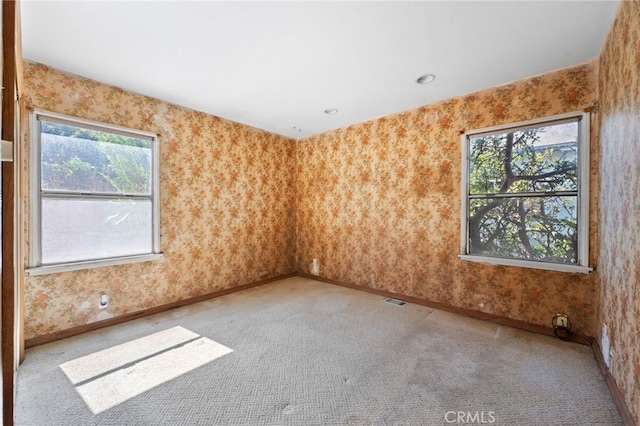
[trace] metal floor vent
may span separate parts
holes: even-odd
[[[392,298],[386,298],[383,300],[386,304],[387,303],[398,306],[402,306],[407,304],[407,302]]]

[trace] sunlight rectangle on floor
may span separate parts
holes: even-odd
[[[70,361],[60,366],[94,415],[100,413],[159,385],[189,372],[229,353],[233,350],[212,340],[180,327],[174,327],[166,330]]]
[[[147,357],[199,337],[200,335],[179,326],[168,329],[97,352],[69,361],[59,366],[74,385],[121,367],[127,364]]]
[[[97,414],[155,387],[227,354],[233,350],[204,337],[195,341],[140,362],[128,368],[121,369],[102,377],[79,386],[76,389],[93,413]]]

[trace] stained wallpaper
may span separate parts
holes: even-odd
[[[502,266],[491,266],[459,260],[460,228],[461,131],[469,130],[589,108],[596,100],[596,64],[589,63],[437,103],[303,139],[298,145],[297,164],[297,258],[299,270],[309,273],[313,257],[319,260],[321,277],[392,292],[542,325],[549,326],[553,315],[560,312],[568,314],[576,332],[593,335],[597,274],[581,275]],[[597,115],[594,111],[592,115],[592,177],[590,254],[591,266],[595,264],[597,249]]]
[[[613,353],[613,367],[611,372],[618,386],[623,393],[628,407],[635,417],[635,422],[640,424],[640,2],[621,2],[616,18],[600,57],[599,94],[601,121],[601,186],[600,201],[601,247],[599,260],[601,283],[599,298],[600,304],[596,331],[600,338],[601,324],[606,323]]]
[[[160,137],[161,234],[164,260],[39,276],[27,276],[25,284],[25,339],[112,317],[294,272],[295,229],[294,190],[295,142],[290,139],[58,71],[43,65],[24,62],[25,101],[28,109],[39,109],[158,133]],[[110,296],[109,308],[98,310],[97,297],[103,292]],[[26,177],[30,165],[25,161],[23,168]]]

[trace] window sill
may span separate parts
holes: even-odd
[[[461,260],[488,264],[495,265],[512,266],[544,270],[582,274],[587,274],[593,271],[593,268],[584,266],[552,263],[520,260],[468,255],[458,255]]]
[[[28,276],[34,276],[65,272],[90,269],[102,267],[136,263],[161,260],[164,258],[162,253],[152,254],[132,256],[114,258],[79,262],[39,266],[25,269],[25,274]]]

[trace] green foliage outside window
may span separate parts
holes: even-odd
[[[42,189],[69,191],[78,191],[131,194],[151,194],[151,141],[146,139],[131,137],[113,133],[83,128],[52,122],[42,121]]]
[[[578,260],[577,200],[578,180],[577,172],[578,125],[574,122],[494,134],[469,137],[469,165],[468,234],[469,254],[549,262],[576,264]]]

